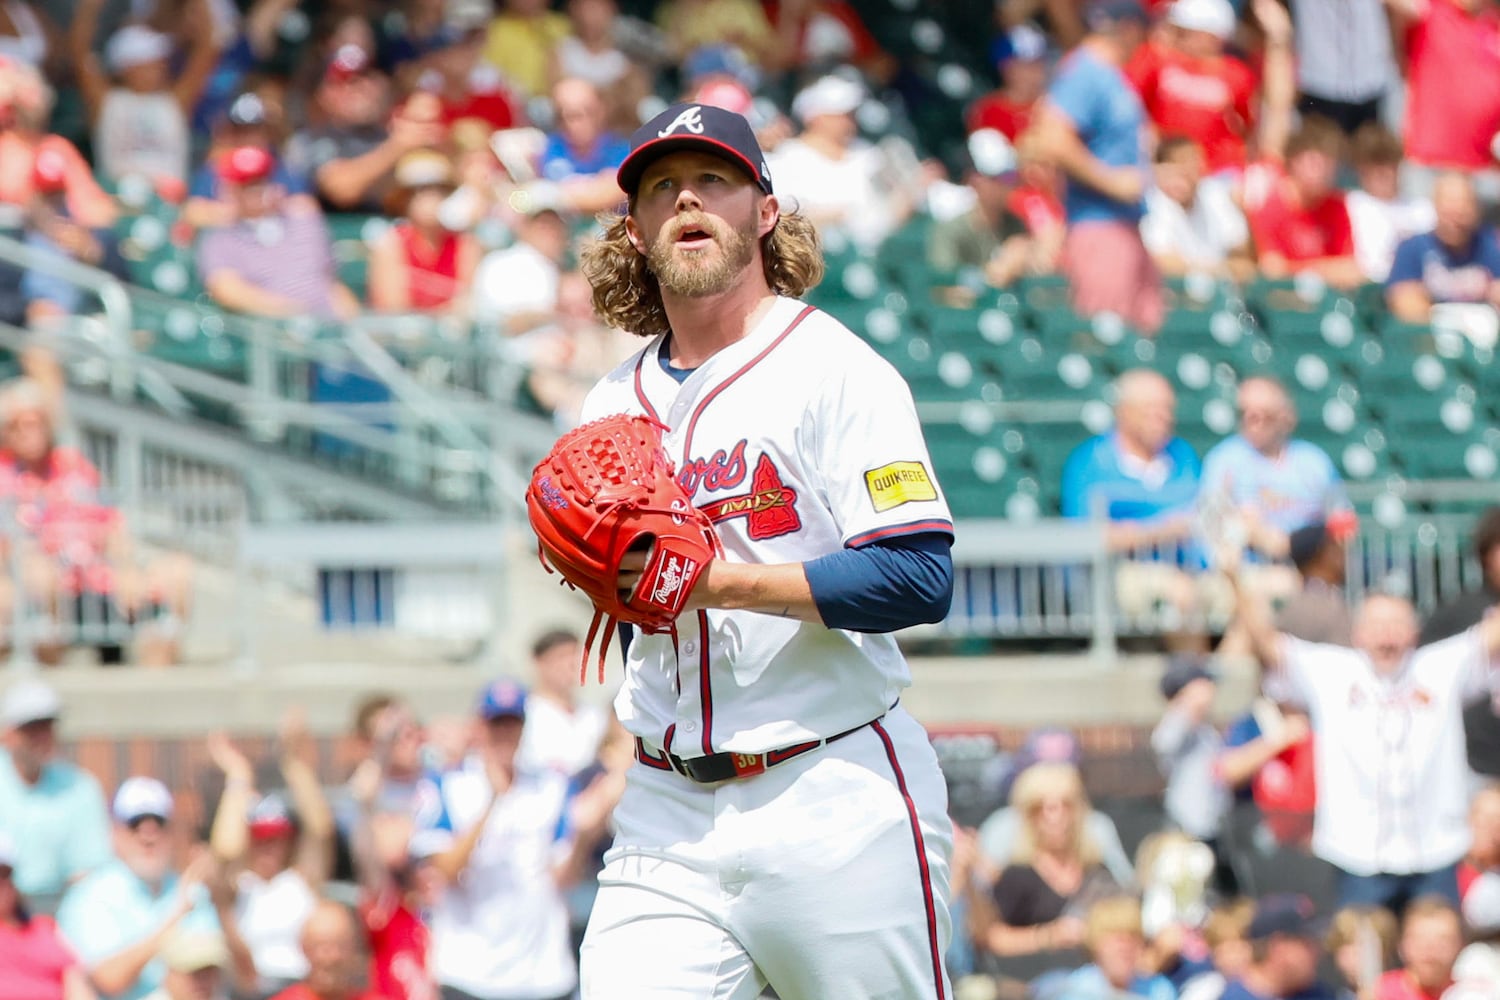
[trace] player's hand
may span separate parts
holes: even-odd
[[[622,600],[628,598],[640,581],[646,565],[648,553],[644,551],[632,551],[624,554],[620,561],[620,571],[617,581],[617,589],[621,596]]]

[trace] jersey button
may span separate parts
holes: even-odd
[[[685,732],[693,733],[697,731],[697,724],[691,721],[684,724],[683,728]]]
[[[695,654],[697,649],[696,643],[692,641],[688,641],[683,646],[683,650],[686,654],[691,655]]]

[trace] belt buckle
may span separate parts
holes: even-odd
[[[767,766],[765,755],[761,754],[733,753],[729,757],[736,777],[748,777],[760,774],[765,771]]]

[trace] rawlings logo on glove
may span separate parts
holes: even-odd
[[[606,625],[599,651],[599,677],[603,681],[605,649],[617,621],[628,622],[651,634],[671,631],[707,562],[723,551],[708,515],[692,507],[691,498],[675,480],[675,471],[662,443],[661,425],[647,418],[621,414],[588,423],[563,436],[534,471],[527,493],[528,518],[539,540],[539,554],[544,565],[591,599],[596,612],[585,643],[585,664],[603,621]],[[627,594],[617,589],[622,558],[631,551],[646,551],[646,565],[639,581]]]

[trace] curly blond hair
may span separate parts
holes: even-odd
[[[645,338],[666,333],[670,330],[657,278],[648,267],[647,260],[631,242],[626,229],[626,215],[611,213],[599,217],[604,233],[584,246],[580,254],[580,269],[591,286],[594,310],[605,324]],[[761,239],[761,255],[766,282],[775,294],[798,298],[821,281],[825,270],[818,233],[810,221],[796,212],[783,212],[773,230]]]

